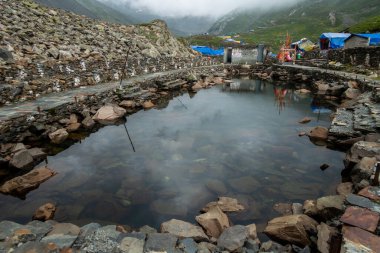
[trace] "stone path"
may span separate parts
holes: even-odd
[[[313,67],[300,65],[294,64],[296,65],[277,65],[275,66],[286,68],[300,69],[312,71],[316,71],[316,72],[332,74],[342,77],[354,80],[357,80],[361,82],[366,83],[370,86],[375,87],[380,86],[380,80],[375,80],[368,77],[369,76],[353,73],[351,73],[343,71],[332,70],[319,68],[317,67]]]
[[[103,83],[92,86],[83,86],[79,88],[62,92],[56,93],[52,93],[38,98],[38,99],[31,101],[20,102],[7,106],[0,107],[0,122],[9,119],[21,116],[27,114],[32,114],[37,113],[37,109],[39,106],[41,110],[46,110],[51,109],[69,102],[73,102],[76,96],[80,96],[82,94],[92,94],[96,95],[119,87],[120,81],[117,82]],[[188,71],[191,69],[179,69],[170,71],[153,73],[129,78],[123,81],[122,86],[124,87],[133,86],[136,82],[141,82],[171,74],[181,73],[182,72]],[[211,68],[218,65],[213,65],[209,66],[195,67],[196,68]]]

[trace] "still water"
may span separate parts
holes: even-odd
[[[26,201],[10,196],[0,195],[0,220],[7,219],[24,223],[29,221],[36,208],[47,202],[56,203],[58,208],[55,218],[61,222],[71,222],[81,225],[94,221],[105,224],[116,223],[137,227],[147,224],[157,228],[161,222],[173,218],[195,222],[194,218],[206,203],[216,200],[218,196],[228,196],[237,198],[248,207],[247,211],[232,215],[232,220],[235,224],[264,223],[269,218],[277,216],[271,207],[278,202],[299,202],[335,192],[335,187],[340,180],[343,154],[311,143],[307,137],[298,137],[299,132],[318,125],[329,126],[329,115],[325,109],[317,114],[310,96],[297,94],[290,89],[276,88],[270,84],[255,80],[235,80],[234,84],[199,91],[195,96],[183,95],[170,101],[166,108],[141,111],[128,117],[126,125],[137,152],[133,151],[123,125],[105,127],[64,151],[48,158],[49,164],[58,174],[27,195]],[[297,122],[308,115],[313,121],[303,126]],[[319,167],[326,162],[331,166],[322,172]]]

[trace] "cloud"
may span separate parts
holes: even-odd
[[[236,9],[246,9],[259,8],[266,9],[274,7],[279,7],[294,4],[303,0],[266,0],[263,4],[263,0],[190,0],[122,0],[100,0],[103,2],[126,3],[130,4],[133,8],[142,9],[146,9],[157,15],[165,17],[166,16],[172,17],[195,16],[204,16],[219,17]]]

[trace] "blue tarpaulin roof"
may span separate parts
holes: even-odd
[[[373,46],[380,45],[380,33],[376,33],[372,34],[355,34],[361,36],[361,37],[365,37],[370,39],[370,46]]]
[[[330,42],[330,48],[334,49],[339,48],[343,48],[345,39],[346,39],[352,34],[348,33],[323,33],[320,37],[320,39],[328,39]]]
[[[192,49],[201,53],[203,54],[201,55],[214,56],[223,56],[224,54],[224,48],[222,48],[216,49],[216,50],[206,46],[191,46]]]

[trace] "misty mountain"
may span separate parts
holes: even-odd
[[[150,22],[152,20],[157,19],[161,19],[165,21],[168,25],[169,29],[176,35],[183,36],[195,34],[199,34],[206,33],[210,27],[214,24],[216,18],[208,17],[197,17],[190,15],[183,17],[179,17],[161,16],[153,13],[149,10],[145,8],[137,9],[132,6],[129,2],[117,2],[111,1],[106,3],[109,6],[116,9],[140,23]]]
[[[213,34],[225,34],[247,32],[252,32],[265,30],[274,34],[280,31],[289,31],[289,33],[302,34],[318,33],[332,31],[341,31],[353,25],[366,18],[374,16],[380,15],[380,0],[307,0],[291,6],[279,9],[274,8],[268,11],[253,10],[237,11],[228,14],[218,20],[208,31]]]
[[[128,24],[136,23],[137,21],[131,16],[129,16],[96,0],[35,0],[36,2],[46,6],[65,10],[73,12],[77,14],[86,16],[94,19],[98,19],[106,21],[115,23]]]

